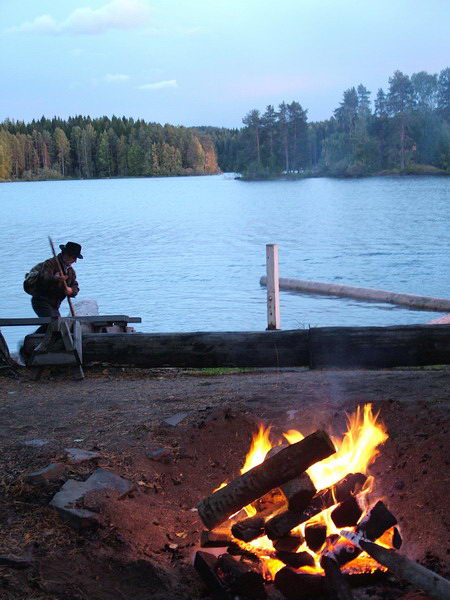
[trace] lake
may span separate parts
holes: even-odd
[[[142,317],[141,332],[263,330],[266,326],[266,290],[258,283],[265,270],[265,244],[279,244],[280,276],[346,284],[437,297],[448,297],[450,265],[449,251],[450,179],[442,177],[377,177],[361,179],[308,179],[293,181],[239,182],[230,173],[217,176],[1,183],[0,187],[2,267],[0,317],[35,317],[22,286],[24,275],[33,265],[49,257],[48,234],[57,244],[73,241],[82,243],[84,259],[75,265],[81,290],[78,298],[97,298],[101,314],[125,314]],[[317,326],[384,325],[424,323],[441,314],[416,311],[390,305],[330,297],[281,292],[281,321],[283,329]],[[33,328],[5,328],[1,329],[13,351],[19,340]]]

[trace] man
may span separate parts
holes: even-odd
[[[60,317],[59,309],[62,302],[66,297],[74,297],[78,294],[79,290],[75,271],[72,266],[78,258],[82,259],[80,243],[69,242],[64,245],[60,245],[61,253],[56,257],[51,258],[35,266],[27,275],[24,284],[24,290],[32,295],[31,301],[34,312],[40,317]]]

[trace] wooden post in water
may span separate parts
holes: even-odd
[[[266,244],[266,262],[267,284],[267,306],[268,330],[275,330],[280,329],[280,317],[279,294],[279,276],[278,253],[278,244]]]

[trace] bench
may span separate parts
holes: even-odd
[[[38,368],[36,379],[40,376],[43,367],[51,365],[70,365],[75,366],[79,379],[84,377],[82,366],[82,331],[85,330],[94,333],[110,333],[133,332],[133,328],[128,326],[129,323],[139,323],[143,320],[138,317],[130,317],[126,315],[94,315],[90,316],[68,317],[0,318],[0,327],[7,326],[36,326],[49,325],[43,340],[34,350],[26,362],[28,366]]]

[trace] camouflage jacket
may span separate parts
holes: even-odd
[[[79,291],[79,286],[76,277],[75,270],[70,266],[65,266],[60,253],[57,258],[51,258],[42,263],[39,269],[39,275],[32,295],[45,298],[54,307],[59,308],[60,304],[66,297],[63,282],[55,279],[55,275],[59,272],[58,259],[63,269],[64,273],[68,278],[66,281],[68,287],[73,289],[72,297],[76,296]],[[38,265],[32,269],[38,269]]]

